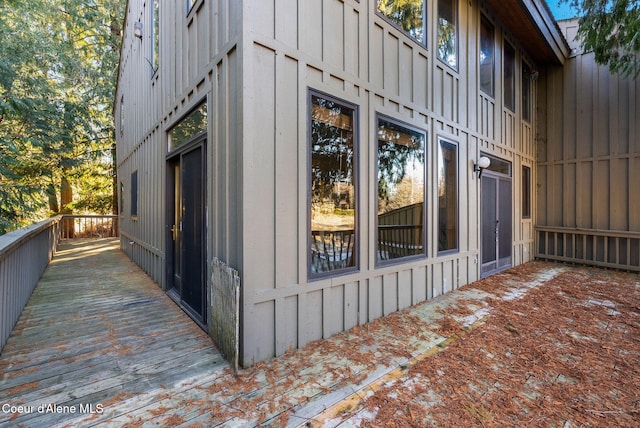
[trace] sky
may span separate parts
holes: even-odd
[[[576,14],[566,1],[561,3],[561,0],[546,0],[548,5],[552,12],[555,19],[558,20],[568,19],[576,17]]]

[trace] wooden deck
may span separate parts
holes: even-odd
[[[136,411],[145,410],[148,421],[154,413],[160,417],[163,412],[148,413],[149,408],[156,408],[194,378],[211,379],[230,370],[228,365],[207,335],[198,327],[139,269],[118,248],[118,240],[106,239],[70,241],[62,245],[40,281],[0,356],[0,426],[84,426],[101,423],[119,426],[136,419]]]

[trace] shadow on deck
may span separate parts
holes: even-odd
[[[105,239],[68,241],[62,244],[37,286],[0,356],[0,426],[23,426],[87,425],[104,422],[114,425],[127,424],[138,409],[161,408],[185,384],[196,378],[201,380],[215,378],[219,372],[229,372],[229,367],[209,337],[188,318],[119,248],[117,239]]]

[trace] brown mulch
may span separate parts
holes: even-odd
[[[471,426],[494,427],[516,426],[541,427],[555,426],[560,427],[640,427],[640,276],[636,274],[587,268],[574,268],[531,290],[523,297],[513,300],[501,299],[510,289],[504,285],[505,275],[491,277],[471,286],[496,295],[491,301],[492,311],[482,324],[469,332],[464,329],[449,316],[443,317],[437,327],[444,336],[455,334],[459,337],[445,349],[434,356],[416,363],[402,379],[380,389],[362,404],[371,417],[364,417],[360,426],[380,427],[437,426]],[[527,275],[530,265],[511,271],[513,275]]]

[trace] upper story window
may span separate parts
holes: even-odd
[[[424,223],[425,165],[425,133],[408,127],[385,118],[378,118],[377,143],[378,206],[377,227],[377,245],[376,258],[378,262],[425,254]]]
[[[504,46],[503,73],[503,85],[504,105],[512,111],[515,111],[515,50],[509,43],[505,41]]]
[[[309,184],[309,212],[310,220],[308,261],[310,276],[315,277],[351,271],[357,269],[357,238],[356,229],[357,207],[357,161],[356,106],[318,93],[311,92],[310,97],[309,127],[309,145],[311,157]]]
[[[522,119],[529,122],[531,121],[532,105],[532,73],[531,69],[527,63],[523,62],[522,65],[522,85],[521,89],[522,93]]]
[[[377,11],[413,38],[422,44],[426,44],[426,10],[424,0],[377,0]]]
[[[159,65],[159,0],[153,0],[153,5],[151,19],[152,23],[151,46],[152,65],[153,67],[154,73],[157,72]]]
[[[480,89],[488,95],[493,97],[495,93],[495,33],[494,26],[482,15],[480,30],[480,46],[479,61]]]
[[[457,70],[457,61],[458,57],[457,50],[457,0],[438,0],[437,43],[437,54],[438,58],[451,67]]]

